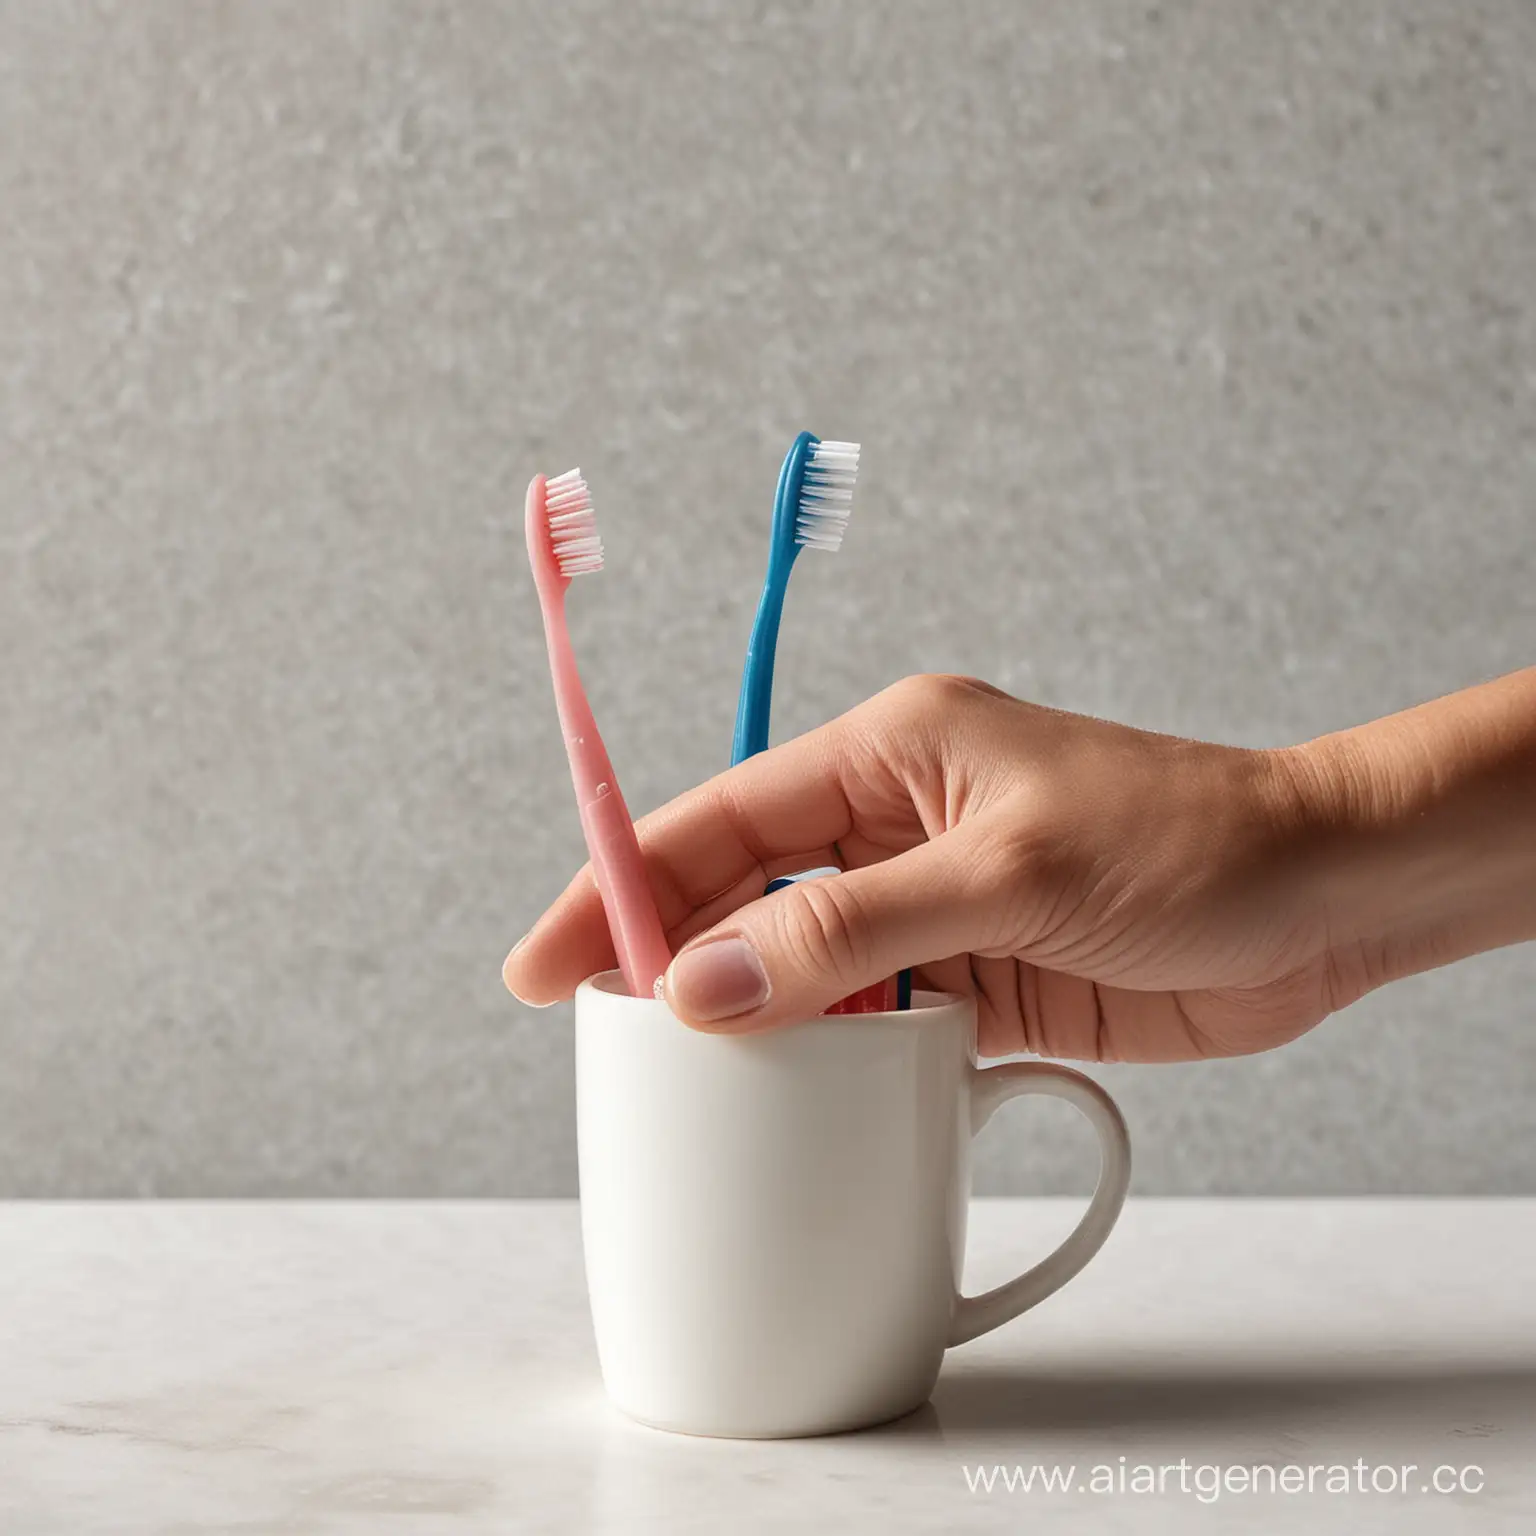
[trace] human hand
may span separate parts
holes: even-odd
[[[1251,1053],[1286,1042],[1381,982],[1485,945],[1425,902],[1390,897],[1404,842],[1390,828],[1427,812],[1413,774],[1368,771],[1369,745],[1330,737],[1309,747],[1257,752],[1181,740],[1025,704],[973,679],[919,676],[899,683],[837,720],[721,774],[643,820],[637,828],[665,928],[677,954],[666,976],[667,999],[680,1018],[703,1029],[745,1032],[816,1014],[846,994],[910,965],[919,986],[977,996],[981,1054],[1032,1053],[1070,1059],[1160,1061]],[[580,979],[615,962],[591,873],[584,869],[505,962],[504,979],[515,995],[542,1005],[570,996]],[[837,863],[847,872],[760,897],[766,882],[780,873]],[[1426,856],[1409,836],[1406,856]]]

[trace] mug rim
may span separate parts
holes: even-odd
[[[824,1027],[859,1027],[886,1022],[904,1021],[915,1022],[918,1015],[937,1013],[959,1005],[968,1006],[973,1013],[977,1004],[974,996],[914,988],[911,995],[912,1006],[908,1009],[843,1015],[817,1015],[775,1027],[773,1033],[812,1025]],[[664,999],[637,997],[625,991],[621,970],[614,968],[587,976],[578,984],[577,992],[597,993],[622,1003],[662,1009],[670,1017],[675,1017]],[[721,1031],[722,1035],[741,1036],[751,1032]]]

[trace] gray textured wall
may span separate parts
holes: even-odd
[[[499,988],[502,953],[581,857],[518,530],[526,477],[581,462],[596,490],[611,568],[572,600],[596,709],[637,809],[723,766],[778,458],[801,425],[867,445],[856,518],[841,555],[801,565],[781,659],[778,734],[809,727],[909,670],[972,671],[1029,697],[1162,729],[1260,745],[1306,737],[1532,661],[1536,623],[1536,10],[1522,0],[884,5],[26,5],[0,5],[0,1185],[10,1193],[570,1192],[574,1181],[568,1017],[520,1010]],[[1269,1059],[1105,1073],[1133,1122],[1142,1191],[1536,1191],[1532,947],[1392,988]],[[1088,1138],[1048,1106],[1003,1116],[985,1140],[985,1189],[1081,1189]]]

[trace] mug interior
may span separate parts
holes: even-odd
[[[817,1022],[842,1023],[853,1025],[879,1020],[904,1018],[914,1012],[948,1007],[966,1001],[962,995],[914,989],[911,996],[911,1007],[906,1010],[891,1010],[883,1012],[840,1015],[816,1015]],[[582,984],[595,990],[626,1001],[666,1007],[665,1003],[658,999],[635,997],[627,991],[621,971],[616,969],[592,975]]]

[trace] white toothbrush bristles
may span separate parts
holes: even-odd
[[[858,470],[860,444],[823,440],[813,446],[806,462],[796,519],[796,543],[828,552],[838,551],[849,522],[854,485]]]
[[[596,523],[589,489],[578,467],[548,481],[546,487],[546,515],[551,549],[561,574],[567,578],[600,571],[603,564],[603,550]]]

